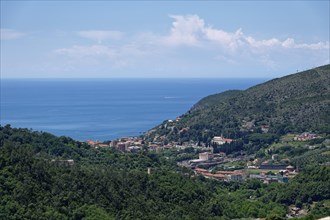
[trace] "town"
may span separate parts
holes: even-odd
[[[242,152],[239,155],[233,154],[226,155],[226,152],[215,152],[213,147],[198,143],[186,142],[180,144],[179,142],[171,142],[165,144],[161,142],[148,142],[143,139],[143,137],[123,137],[118,139],[105,142],[87,140],[86,143],[95,149],[102,148],[113,148],[125,153],[137,153],[143,151],[164,152],[162,151],[170,150],[184,153],[186,149],[192,149],[194,157],[177,161],[177,166],[184,167],[191,169],[195,175],[201,175],[205,177],[223,181],[243,181],[246,179],[257,179],[264,183],[269,184],[273,182],[287,183],[289,179],[298,174],[300,168],[295,164],[290,164],[289,159],[283,160],[280,159],[278,154],[272,154],[268,148],[269,159],[265,158],[258,158],[254,155],[247,155]],[[315,139],[320,138],[320,136],[312,133],[305,132],[289,137],[295,142],[304,142]],[[212,142],[212,146],[221,146],[221,145],[233,143],[236,140],[232,139],[226,138],[221,135],[213,137]],[[263,132],[267,132],[270,126],[262,126]],[[246,128],[251,129],[247,123]]]

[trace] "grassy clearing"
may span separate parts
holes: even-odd
[[[295,134],[289,134],[282,136],[280,140],[282,141],[280,142],[292,142],[293,141],[295,136],[297,135]]]
[[[247,169],[247,173],[252,174],[269,173],[268,172],[278,173],[280,170],[268,170],[254,169]]]
[[[321,155],[326,156],[330,156],[330,151],[324,151],[326,152],[322,152]]]

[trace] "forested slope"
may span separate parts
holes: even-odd
[[[317,68],[275,79],[259,85],[250,88],[244,91],[231,91],[209,96],[201,100],[182,116],[181,120],[170,123],[166,121],[162,124],[149,132],[145,136],[147,140],[161,140],[166,139],[170,141],[175,140],[187,141],[191,140],[207,142],[215,136],[223,135],[234,139],[241,138],[249,133],[254,132],[261,133],[261,126],[265,125],[270,127],[269,133],[281,135],[291,132],[299,132],[312,131],[318,133],[330,133],[330,65],[326,65]],[[184,133],[179,131],[184,128],[187,128]]]
[[[330,215],[328,204],[330,197],[330,167],[312,164],[288,184],[272,184],[268,186],[254,180],[249,180],[243,183],[231,182],[229,183],[206,179],[200,176],[193,176],[191,171],[177,168],[156,154],[147,152],[135,153],[123,153],[108,149],[94,149],[84,144],[65,137],[56,137],[48,133],[36,132],[26,129],[15,129],[8,126],[0,127],[0,219],[150,219],[228,219],[248,217],[266,217],[270,219],[282,219],[287,211],[287,205],[294,204],[298,201],[301,206],[310,207],[310,219]],[[74,164],[69,165],[55,162],[74,158]],[[147,175],[147,167],[151,167],[151,174]]]

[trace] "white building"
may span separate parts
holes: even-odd
[[[216,136],[212,139],[212,143],[215,143],[219,145],[222,145],[226,143],[230,143],[234,140],[232,139],[225,138],[222,136]]]
[[[214,155],[212,153],[208,152],[203,152],[205,153],[200,153],[199,155],[199,159],[202,160],[210,160],[214,158]]]

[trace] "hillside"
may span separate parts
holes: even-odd
[[[116,219],[219,219],[252,218],[283,219],[287,211],[287,206],[293,204],[307,207],[309,214],[305,219],[315,219],[329,215],[330,181],[330,168],[326,166],[321,166],[316,163],[310,164],[295,178],[287,184],[274,183],[268,186],[256,180],[247,180],[243,182],[222,182],[193,175],[192,171],[181,169],[172,164],[160,155],[151,152],[129,153],[120,152],[111,148],[99,149],[92,148],[85,144],[65,137],[57,137],[48,133],[36,132],[26,129],[16,129],[7,125],[0,128],[0,219],[97,219],[101,220]],[[147,167],[151,168],[151,174],[147,172]]]
[[[253,133],[261,133],[262,126],[269,127],[269,134],[281,135],[290,132],[298,133],[307,131],[311,131],[319,133],[330,133],[330,65],[325,65],[320,67],[279,78],[271,80],[265,83],[255,86],[243,91],[231,91],[209,96],[201,100],[177,121],[171,122],[166,121],[147,133],[145,137],[150,141],[197,141],[207,143],[215,136],[223,135],[232,139],[242,138],[247,135]]]

